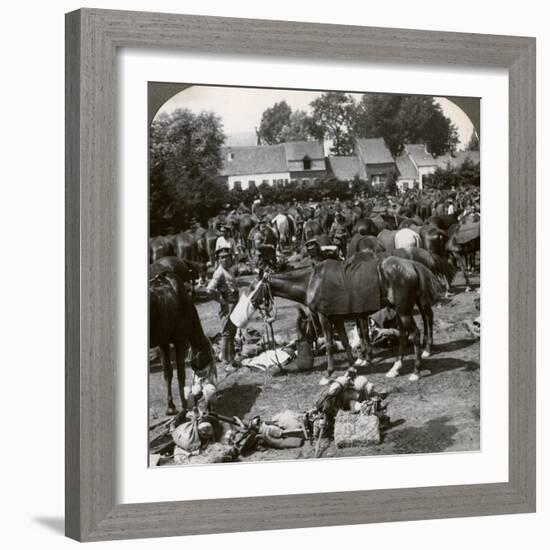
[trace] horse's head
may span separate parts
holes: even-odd
[[[273,306],[273,298],[270,283],[270,277],[272,273],[272,269],[266,268],[260,276],[259,279],[250,284],[248,296],[254,308],[263,310],[268,316]]]

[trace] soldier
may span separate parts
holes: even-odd
[[[222,334],[221,345],[221,352],[222,360],[225,372],[233,372],[240,366],[235,357],[235,351],[234,342],[237,330],[236,325],[230,320],[230,315],[239,300],[239,292],[237,282],[238,268],[234,264],[231,248],[220,248],[216,253],[218,263],[207,289],[209,295],[220,303],[220,310],[219,314],[222,322],[221,330]]]

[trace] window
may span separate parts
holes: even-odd
[[[302,183],[304,184],[308,184],[310,182],[309,178],[302,178]]]
[[[249,188],[251,188],[251,186],[255,186],[255,180],[249,180],[248,183]]]
[[[387,178],[386,174],[376,174],[371,176],[371,184],[374,185],[381,185],[385,183]]]
[[[235,181],[233,184],[233,189],[236,191],[240,191],[242,190],[242,186],[240,181]]]
[[[267,184],[267,185],[269,184],[269,180],[265,179],[263,179],[261,183],[263,184]]]
[[[303,159],[304,170],[310,170],[311,168],[311,161],[310,157],[306,155]]]

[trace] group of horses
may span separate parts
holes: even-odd
[[[473,267],[472,259],[479,250],[479,231],[469,231],[473,238],[465,241],[459,237],[463,228],[479,224],[479,216],[470,214],[459,221],[456,214],[433,215],[433,208],[422,208],[376,212],[362,204],[336,204],[269,206],[253,213],[238,210],[222,214],[210,220],[207,228],[197,227],[173,235],[156,237],[150,240],[150,347],[160,346],[167,389],[167,414],[175,411],[171,390],[172,371],[169,355],[170,343],[174,345],[182,404],[185,380],[184,363],[188,348],[192,350],[192,368],[200,369],[215,361],[189,292],[184,287],[185,282],[206,278],[208,265],[215,262],[214,251],[220,223],[228,226],[244,257],[250,259],[259,243],[270,244],[287,254],[312,255],[312,249],[303,245],[314,238],[319,245],[316,252],[319,256],[313,266],[277,273],[269,259],[259,260],[260,276],[254,298],[256,307],[268,307],[275,297],[287,298],[303,307],[318,324],[326,340],[327,372],[330,377],[334,370],[333,344],[335,331],[344,346],[349,364],[369,365],[372,355],[368,326],[368,316],[385,306],[395,310],[400,334],[398,358],[386,376],[397,376],[402,366],[409,337],[414,346],[414,367],[409,379],[418,381],[422,358],[430,356],[433,339],[433,306],[445,286],[448,293],[457,267],[463,270],[467,291],[470,287],[467,269]],[[346,231],[344,241],[337,242],[345,258],[333,259],[322,256],[323,243],[331,243],[330,230],[335,220],[343,220]],[[360,358],[354,359],[344,325],[345,321],[355,321],[361,341]],[[423,322],[422,342],[413,315],[417,308]],[[260,230],[258,226],[261,219],[269,222]]]

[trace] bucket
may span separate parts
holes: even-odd
[[[255,309],[249,297],[243,294],[240,297],[238,302],[231,313],[230,318],[231,322],[239,328],[245,328],[249,321]]]

